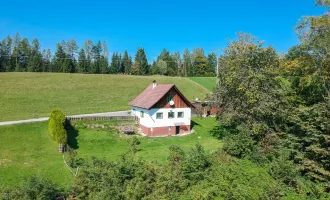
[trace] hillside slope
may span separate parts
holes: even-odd
[[[202,99],[208,91],[196,84],[190,84],[192,83],[189,79],[180,77],[152,76],[135,76],[119,75],[75,74],[53,73],[0,73],[0,80],[1,85],[0,90],[1,97],[0,102],[1,107],[0,112],[0,121],[4,121],[25,119],[48,116],[52,109],[57,108],[62,109],[66,115],[73,114],[79,114],[125,110],[129,109],[128,103],[133,99],[155,79],[160,83],[168,83],[175,84],[190,101],[195,97]]]
[[[210,91],[213,91],[214,87],[215,89],[216,83],[216,78],[214,77],[190,77],[188,78],[195,82],[199,84]]]

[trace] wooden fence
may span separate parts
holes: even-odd
[[[89,121],[106,120],[114,120],[123,121],[127,120],[127,121],[131,120],[135,120],[135,122],[138,118],[135,116],[84,116],[82,117],[66,117],[67,120],[74,121],[80,121],[84,120]]]

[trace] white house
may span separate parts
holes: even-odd
[[[186,132],[190,132],[191,120],[191,108],[195,108],[184,96],[178,89],[175,85],[171,84],[158,84],[154,80],[153,83],[149,86],[128,105],[132,105],[132,115],[137,116],[138,118],[139,124],[144,133],[148,136],[160,136],[180,134]]]

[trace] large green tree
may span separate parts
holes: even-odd
[[[193,59],[193,67],[192,76],[204,76],[207,71],[207,59],[204,54],[204,50],[201,48],[195,48],[193,51],[192,57]]]
[[[13,71],[14,68],[12,66],[10,62],[11,58],[12,51],[11,53],[12,45],[12,40],[10,36],[8,36],[2,40],[0,44],[0,72],[7,71]]]
[[[120,73],[121,71],[121,60],[120,55],[116,52],[114,53],[113,53],[111,61],[110,69],[110,73],[115,74]]]
[[[135,63],[138,63],[141,75],[145,75],[149,74],[149,67],[148,62],[145,51],[144,52],[144,48],[138,48],[138,49],[135,56]]]
[[[237,40],[229,43],[223,54],[220,61],[221,65],[221,72],[219,75],[219,84],[216,89],[215,93],[218,106],[221,106],[225,109],[221,116],[224,123],[233,128],[244,126],[248,133],[256,139],[259,139],[272,132],[278,129],[278,125],[282,118],[282,113],[286,109],[283,100],[284,92],[281,88],[281,80],[275,77],[280,64],[279,57],[272,47],[263,47],[261,42],[257,42],[253,36],[239,32]]]
[[[38,40],[36,39],[35,38],[32,42],[31,49],[31,53],[28,60],[28,71],[31,72],[41,72],[42,70],[42,55],[40,51],[40,45]]]
[[[185,49],[183,56],[183,76],[188,77],[186,76],[191,76],[193,74],[192,63],[191,55],[188,49]]]
[[[61,44],[57,44],[57,47],[53,60],[52,59],[53,64],[52,62],[52,67],[51,71],[54,72],[61,72],[62,70],[62,68],[66,59],[67,58],[65,53],[63,49],[63,46]]]
[[[88,71],[88,61],[87,61],[84,49],[83,48],[79,51],[78,60],[78,72],[81,73],[87,73]]]
[[[131,72],[132,64],[132,60],[130,56],[128,54],[127,50],[125,50],[124,55],[123,55],[121,63],[122,67],[121,67],[124,71],[125,74],[130,74]]]

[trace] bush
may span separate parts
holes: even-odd
[[[236,134],[228,136],[225,139],[224,145],[223,147],[224,151],[231,155],[235,156],[239,158],[242,158],[248,155],[253,151],[255,147],[253,139],[246,133],[241,132],[241,133]]]
[[[5,200],[15,199],[19,199],[36,200],[34,199],[43,200],[60,199],[64,199],[63,195],[63,191],[59,189],[58,185],[57,185],[53,183],[49,180],[44,178],[42,178],[35,176],[31,176],[28,180],[24,181],[18,188],[10,190],[3,192],[2,198]]]
[[[276,179],[281,181],[287,185],[291,186],[292,187],[296,187],[296,179],[298,175],[297,171],[293,163],[290,161],[283,158],[280,158],[276,160],[272,161],[268,173]]]

